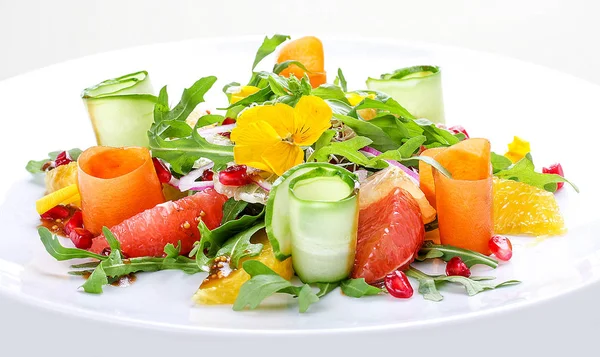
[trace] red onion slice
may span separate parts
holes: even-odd
[[[204,138],[208,137],[209,136],[226,132],[230,132],[232,129],[236,127],[236,124],[229,124],[227,125],[223,125],[214,127],[202,128],[201,128],[197,130],[198,134]]]
[[[197,182],[196,180],[201,177],[205,170],[210,169],[215,165],[212,162],[199,168],[191,171],[186,175],[181,177],[179,180],[178,187],[181,192],[191,190],[195,190],[200,187],[204,189],[205,183],[208,182],[212,185],[213,183],[212,181],[203,181]]]
[[[419,181],[419,175],[411,169],[397,161],[393,160],[387,160],[387,159],[383,161],[385,161],[389,164],[398,167],[418,183]],[[376,156],[381,155],[381,152],[373,148],[367,146],[367,147],[362,148],[360,151],[367,156],[371,157],[375,157]]]

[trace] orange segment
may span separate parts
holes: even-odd
[[[214,272],[211,268],[211,272],[201,285],[193,298],[196,303],[213,305],[216,304],[234,304],[241,287],[251,277],[242,269],[238,269],[231,271],[228,260],[221,261],[223,267]],[[244,259],[239,263],[240,267],[244,260],[258,260],[279,274],[279,275],[288,280],[294,275],[291,258],[281,261],[278,260],[273,253],[271,246],[264,230],[261,230],[252,237],[252,243],[263,243],[263,248],[260,254],[256,257]],[[219,272],[225,277],[218,277]]]
[[[435,185],[436,204],[440,234],[442,244],[447,244],[476,251],[485,254],[490,254],[488,243],[493,231],[493,203],[492,180],[490,161],[490,144],[487,139],[474,139],[466,140],[452,146],[435,156],[436,160],[452,174],[452,179],[446,177],[436,170],[433,174]]]
[[[436,207],[435,188],[433,173],[433,168],[429,165],[419,160],[419,174],[420,188],[431,205],[434,209]],[[422,152],[419,156],[425,156],[434,158],[438,154],[445,150],[445,147],[441,147],[435,148],[428,149]]]
[[[502,234],[558,235],[566,232],[564,221],[553,193],[529,185],[521,182],[494,178],[493,184],[494,198],[494,229],[495,233]]]
[[[97,146],[87,150],[78,158],[78,183],[81,196],[84,227],[95,235],[100,234],[103,226],[112,227],[133,216],[160,203],[164,202],[164,198],[161,185],[159,181],[148,149],[139,147],[119,148],[103,147]]]
[[[292,41],[283,46],[277,58],[277,63],[281,63],[286,61],[293,60],[298,61],[304,65],[309,72],[308,74],[312,88],[315,88],[322,84],[326,83],[326,73],[324,69],[324,55],[323,44],[318,38],[311,36],[307,36]],[[296,65],[291,65],[280,73],[283,76],[288,77],[292,74],[298,78],[302,78],[306,72]]]

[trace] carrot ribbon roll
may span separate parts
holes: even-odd
[[[490,161],[490,143],[485,139],[469,139],[448,148],[435,156],[435,159],[451,173],[452,178],[446,177],[435,169],[433,173],[435,184],[435,194],[441,243],[472,250],[488,255],[490,254],[488,243],[493,233],[493,202],[492,177]]]
[[[311,36],[307,36],[291,41],[283,46],[278,56],[277,64],[292,60],[297,61],[303,64],[307,71],[293,64],[288,67],[281,72],[281,76],[288,77],[293,75],[300,80],[307,73],[312,87],[315,88],[327,82],[324,66],[324,51],[322,42],[318,38]]]
[[[85,228],[96,235],[100,234],[103,226],[112,227],[120,223],[124,220],[165,201],[160,183],[158,178],[148,149],[140,147],[117,148],[97,146],[88,149],[78,158],[78,182],[81,199],[84,224]]]

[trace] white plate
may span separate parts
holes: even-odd
[[[531,141],[534,158],[539,167],[557,161],[562,163],[568,177],[580,187],[581,195],[566,187],[557,196],[569,230],[567,235],[537,243],[534,238],[514,238],[514,260],[492,272],[476,267],[475,273],[496,275],[499,280],[520,279],[524,284],[488,292],[469,298],[460,289],[443,289],[445,300],[438,303],[426,301],[418,294],[406,301],[384,296],[362,299],[345,298],[336,290],[303,315],[298,314],[292,301],[284,299],[276,302],[287,306],[240,313],[225,307],[192,306],[191,297],[204,275],[188,276],[181,272],[170,271],[139,275],[137,281],[128,288],[107,287],[101,297],[78,292],[82,280],[66,275],[70,263],[54,261],[44,250],[35,231],[37,222],[34,203],[44,189],[23,170],[28,159],[44,157],[46,152],[61,148],[86,147],[95,144],[92,131],[79,96],[82,89],[101,80],[142,69],[148,70],[156,89],[168,83],[172,101],[178,99],[181,89],[203,76],[215,74],[219,79],[208,98],[214,108],[224,103],[211,100],[222,100],[221,87],[231,81],[242,81],[249,79],[251,62],[261,39],[238,38],[206,41],[190,41],[142,47],[78,59],[23,75],[0,83],[3,110],[1,151],[3,156],[0,180],[0,226],[4,229],[0,239],[0,293],[19,301],[83,318],[158,329],[165,331],[218,335],[264,335],[283,334],[299,336],[339,332],[395,331],[472,318],[529,306],[597,282],[600,275],[600,241],[593,235],[598,227],[595,205],[600,196],[589,168],[596,142],[582,138],[598,131],[600,123],[589,118],[596,113],[600,87],[545,68],[468,50],[393,41],[325,39],[326,65],[331,81],[338,67],[342,67],[352,90],[364,88],[364,79],[404,66],[418,64],[436,64],[442,66],[447,122],[465,126],[471,135],[490,138],[496,150],[502,153],[514,134]]]

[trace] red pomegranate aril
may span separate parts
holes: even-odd
[[[463,126],[457,125],[449,128],[447,129],[454,134],[456,134],[461,133],[465,135],[465,139],[469,139],[470,137],[466,130]]]
[[[389,274],[385,277],[385,286],[388,292],[393,296],[397,298],[408,298],[412,297],[413,293],[413,289],[405,273],[399,270],[393,272]]]
[[[93,234],[90,232],[82,228],[76,228],[69,233],[69,237],[76,247],[80,249],[89,249],[92,245]]]
[[[562,177],[564,177],[564,172],[561,164],[560,163],[556,163],[554,164],[553,164],[548,167],[544,167],[542,170],[543,173],[548,174],[556,174]],[[557,185],[557,191],[561,189],[564,185],[564,182],[558,182]]]
[[[65,225],[64,228],[66,234],[68,235],[77,228],[83,228],[83,221],[82,212],[77,210]]]
[[[500,260],[507,261],[511,259],[512,255],[512,245],[509,239],[503,236],[495,235],[490,240],[488,244],[490,249],[495,256]]]
[[[57,167],[71,163],[73,160],[71,159],[66,151],[62,151],[64,152],[59,153],[56,158],[55,161],[55,166]]]
[[[234,124],[236,123],[236,119],[235,119],[228,117],[223,120],[222,125],[227,125]]]
[[[156,158],[153,158],[152,160],[158,177],[160,182],[163,183],[169,183],[172,177],[172,174],[160,160]]]
[[[60,205],[59,205],[52,208],[46,212],[41,215],[41,219],[48,220],[65,219],[70,216],[70,212],[68,208],[64,206]]]
[[[447,262],[446,269],[446,276],[462,276],[467,278],[471,276],[471,271],[460,257],[453,257]]]
[[[231,186],[242,186],[253,182],[247,174],[247,167],[244,165],[234,165],[224,170],[219,172],[219,182],[224,185]]]
[[[214,172],[211,170],[205,170],[202,175],[201,177],[202,181],[212,181],[214,177]]]

